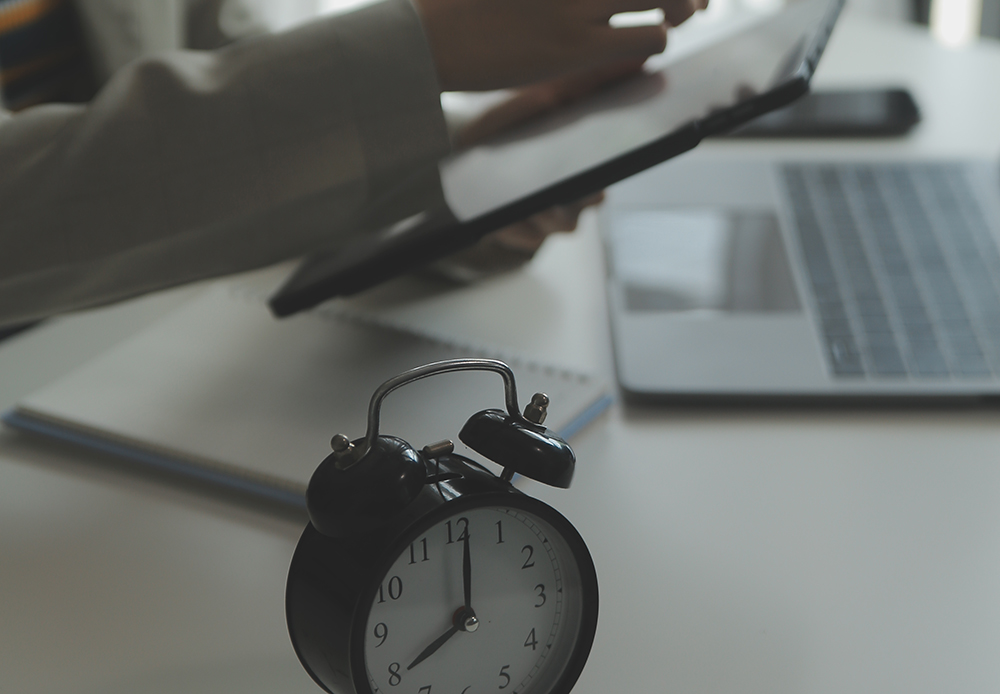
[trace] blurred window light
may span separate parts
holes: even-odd
[[[931,0],[930,15],[929,21],[931,33],[937,41],[946,46],[953,47],[960,47],[975,41],[980,33],[980,28],[982,9],[982,0]]]

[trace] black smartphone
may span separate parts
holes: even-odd
[[[730,137],[782,137],[805,138],[861,137],[875,137],[898,136],[907,133],[920,119],[919,109],[909,91],[899,88],[819,91],[810,92],[783,109],[768,113],[729,133]]]

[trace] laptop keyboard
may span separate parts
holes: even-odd
[[[971,193],[960,164],[906,164],[899,165],[801,164],[783,166],[781,176],[790,201],[828,362],[837,377],[920,378],[985,378],[1000,373],[1000,255],[981,208]]]

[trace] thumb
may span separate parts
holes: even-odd
[[[628,27],[612,27],[602,28],[604,38],[599,49],[600,53],[599,58],[603,58],[602,62],[630,60],[643,60],[652,55],[660,53],[665,49],[667,40],[667,30],[665,24]]]

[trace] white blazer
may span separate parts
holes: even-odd
[[[180,283],[267,265],[321,246],[339,245],[362,230],[375,198],[416,173],[431,170],[450,147],[435,72],[416,11],[407,0],[387,0],[346,14],[322,18],[283,32],[253,36],[216,51],[169,50],[142,57],[119,67],[91,104],[38,106],[12,116],[0,111],[0,325],[112,301]],[[132,0],[93,0],[112,5]]]

